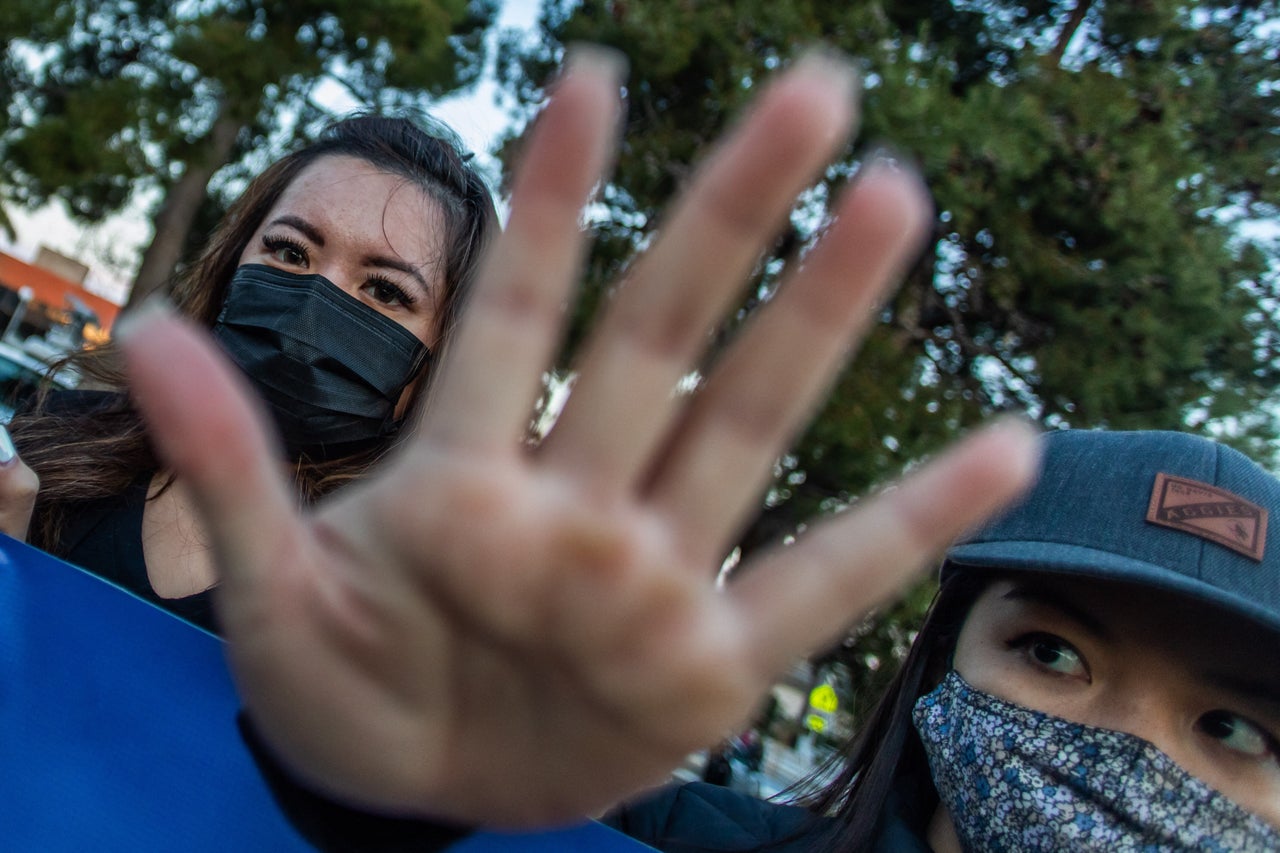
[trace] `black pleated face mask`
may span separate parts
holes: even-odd
[[[418,338],[399,324],[345,292],[321,275],[298,275],[255,263],[238,266],[230,283],[226,299],[212,332],[232,360],[245,372],[270,409],[291,458],[332,459],[369,449],[389,439],[400,426],[393,412],[405,388],[419,372],[430,353]]]

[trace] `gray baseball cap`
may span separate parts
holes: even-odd
[[[1026,498],[1000,518],[948,550],[942,573],[971,569],[1021,570],[1137,583],[1191,596],[1231,611],[1280,634],[1280,524],[1268,525],[1269,513],[1280,510],[1280,481],[1238,451],[1204,438],[1176,432],[1067,430],[1045,434],[1042,474]]]

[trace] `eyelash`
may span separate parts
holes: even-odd
[[[262,243],[267,252],[273,254],[285,249],[297,253],[300,257],[302,266],[310,262],[309,252],[303,244],[289,237],[269,234],[262,237]],[[416,298],[411,294],[394,282],[382,276],[372,276],[366,280],[364,287],[386,288],[393,292],[392,300],[377,299],[384,304],[399,303],[402,307],[409,308],[415,304]]]
[[[1195,727],[1206,736],[1221,743],[1221,747],[1234,753],[1254,759],[1268,759],[1280,765],[1280,741],[1267,729],[1245,715],[1223,709],[1209,712],[1200,716]],[[1049,675],[1066,678],[1077,677],[1055,669],[1048,663],[1034,656],[1038,643],[1071,653],[1081,668],[1086,679],[1090,677],[1089,668],[1083,656],[1072,644],[1053,634],[1036,631],[1019,635],[1006,643],[1008,648],[1019,651],[1025,656],[1029,664]],[[1265,754],[1255,755],[1228,745],[1223,731],[1214,731],[1215,723],[1221,724],[1226,719],[1237,720],[1246,725],[1261,738],[1266,749]]]
[[[403,307],[408,308],[412,307],[416,301],[415,297],[394,282],[386,278],[379,276],[373,276],[366,280],[366,286],[374,285],[375,286],[388,288],[394,292],[394,300],[400,303]]]
[[[1072,644],[1061,638],[1049,633],[1036,631],[1022,634],[1007,642],[1008,648],[1021,651],[1027,658],[1029,663],[1046,672],[1057,676],[1070,678],[1077,676],[1054,669],[1046,662],[1035,657],[1034,652],[1038,644],[1044,644],[1072,654],[1080,666],[1086,679],[1090,677],[1089,668],[1083,656]]]
[[[275,253],[285,249],[295,252],[300,256],[304,264],[309,262],[310,258],[306,247],[299,242],[291,238],[277,235],[263,235],[262,244],[268,253]]]
[[[1280,765],[1280,743],[1273,734],[1264,727],[1246,716],[1232,711],[1222,710],[1215,710],[1202,715],[1196,723],[1197,729],[1209,737],[1222,742],[1223,748],[1255,759],[1268,759]],[[1220,722],[1226,719],[1236,719],[1245,724],[1259,736],[1266,751],[1257,755],[1227,746],[1225,737],[1218,737],[1222,732],[1212,732],[1214,720]]]

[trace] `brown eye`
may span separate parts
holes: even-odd
[[[306,248],[301,244],[289,238],[267,235],[262,240],[264,247],[273,259],[288,266],[306,266],[309,260]]]
[[[1041,668],[1067,676],[1089,678],[1089,673],[1082,656],[1071,644],[1060,638],[1046,633],[1033,633],[1022,636],[1010,643],[1010,647],[1022,650],[1030,662]]]
[[[366,292],[379,303],[390,306],[409,307],[414,303],[415,299],[401,287],[388,279],[375,277],[368,280],[364,286]]]
[[[1276,752],[1274,742],[1266,732],[1249,720],[1233,712],[1222,710],[1215,710],[1200,717],[1196,724],[1197,729],[1209,737],[1219,741],[1224,747],[1251,757],[1263,757]]]

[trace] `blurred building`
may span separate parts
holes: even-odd
[[[21,341],[31,337],[44,338],[65,350],[105,342],[120,307],[82,287],[89,270],[87,266],[47,248],[41,248],[34,262],[30,263],[0,251],[0,318],[6,339]]]

